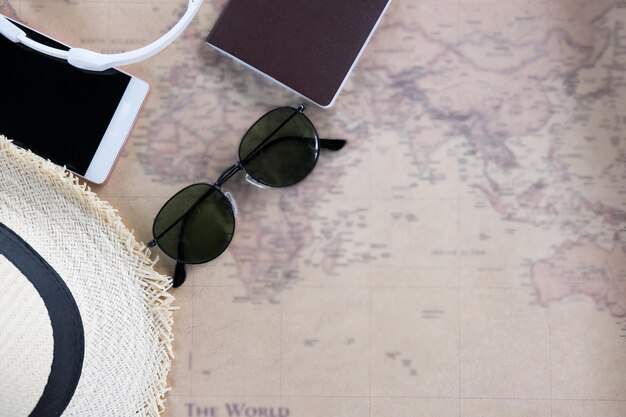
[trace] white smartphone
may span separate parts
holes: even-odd
[[[63,166],[89,181],[98,184],[106,181],[149,93],[149,86],[145,81],[115,69],[99,72],[91,72],[78,69],[61,60],[41,54],[21,44],[15,44],[0,35],[0,134],[12,139],[15,144]],[[25,26],[13,21],[32,38],[44,44],[61,49],[70,48]]]

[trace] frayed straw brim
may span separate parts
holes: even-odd
[[[88,187],[68,171],[14,145],[0,135],[0,221],[27,241],[65,280],[76,301],[83,321],[85,337],[85,353],[82,372],[76,391],[62,416],[103,417],[158,416],[163,409],[167,375],[171,367],[172,349],[172,295],[168,293],[171,279],[155,272],[149,251],[144,244],[137,242],[111,206],[97,197]]]

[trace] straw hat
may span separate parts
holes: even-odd
[[[0,417],[43,416],[47,417],[66,416],[105,417],[158,416],[163,407],[167,376],[172,358],[172,296],[167,292],[172,280],[155,272],[145,245],[138,243],[109,204],[102,201],[75,177],[63,169],[13,145],[0,135]]]

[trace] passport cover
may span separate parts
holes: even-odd
[[[340,90],[392,0],[230,0],[208,37],[207,43],[228,55],[259,71],[323,107],[331,106]]]

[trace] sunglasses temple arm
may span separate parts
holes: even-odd
[[[176,288],[180,287],[186,280],[186,267],[184,262],[178,261],[177,262],[174,273],[173,280],[173,287]],[[188,217],[185,216],[182,221],[179,235],[178,246],[178,259],[184,259],[184,244],[183,242],[184,230],[186,226]]]
[[[342,139],[321,139],[319,140],[320,144],[320,148],[328,150],[333,151],[338,151],[342,149],[347,143],[347,141]]]
[[[182,262],[178,261],[175,267],[175,269],[173,279],[173,287],[176,288],[180,287],[184,282],[185,282],[187,273],[186,272],[186,265]]]

